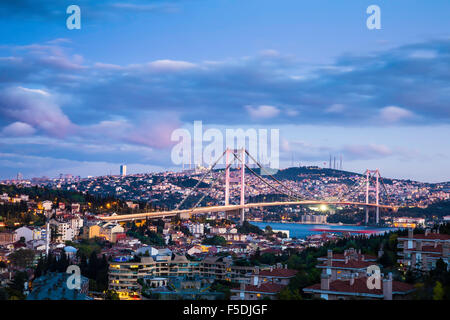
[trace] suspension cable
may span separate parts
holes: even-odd
[[[225,155],[226,151],[225,150],[222,154],[214,163],[210,168],[202,177],[193,188],[188,191],[188,192],[182,200],[176,207],[175,210],[178,210],[185,201],[190,195],[198,186],[213,169],[222,157]]]
[[[253,170],[247,165],[239,159],[237,158],[236,154],[233,153],[234,156],[237,160],[242,162],[241,165],[243,165],[252,173],[259,179],[264,183],[276,191],[280,194],[287,196],[287,197],[296,200],[294,201],[299,201],[300,199],[294,197],[280,190],[264,180],[264,179]]]
[[[198,207],[198,206],[205,197],[210,194],[210,193],[213,188],[213,187],[219,179],[217,177],[215,180],[212,174],[212,180],[215,182],[211,183],[211,184],[209,189],[208,189],[207,193],[204,194],[190,210],[194,211],[193,210]],[[228,164],[228,166],[224,169],[227,170],[228,170],[231,165],[232,164]],[[219,193],[218,192],[218,190],[216,190],[215,194]]]
[[[260,169],[265,171],[265,173],[279,184],[296,196],[299,198],[297,199],[301,199],[301,197],[299,197],[299,195],[290,188],[285,185],[271,174],[250,154],[246,149],[245,151],[246,153],[249,157],[252,160],[258,165]]]

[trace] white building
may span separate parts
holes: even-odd
[[[15,230],[16,240],[20,240],[21,237],[25,238],[26,242],[34,240],[38,240],[45,239],[46,232],[45,228],[31,227],[24,226]]]
[[[228,230],[224,227],[214,227],[210,229],[210,233],[213,234],[225,234],[227,231]]]
[[[67,222],[62,222],[54,220],[50,220],[50,226],[55,230],[57,235],[55,240],[58,242],[72,241],[73,240],[75,236],[75,232],[74,231],[71,227],[71,223]]]
[[[25,240],[25,242],[32,241],[30,240],[35,240],[34,236],[34,232],[32,229],[25,226],[24,226],[15,230],[16,239],[20,240],[23,237]]]
[[[196,235],[203,235],[204,233],[204,224],[200,223],[201,224],[190,224],[188,227],[189,230],[191,234]]]
[[[53,203],[50,201],[47,200],[42,202],[42,206],[45,211],[50,211],[52,208]]]
[[[79,213],[80,211],[80,204],[78,203],[72,203],[71,206],[71,210],[72,214]]]
[[[410,228],[421,227],[425,226],[425,218],[420,218],[402,217],[397,217],[393,219],[393,225],[396,227],[401,227]]]
[[[75,217],[70,220],[71,227],[74,231],[75,235],[79,235],[80,231],[80,230],[83,226],[84,221],[80,216],[76,215]]]

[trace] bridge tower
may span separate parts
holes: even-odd
[[[366,199],[365,203],[368,204],[369,204],[369,197],[370,177],[370,172],[368,168],[366,171]],[[368,224],[369,216],[369,208],[370,207],[366,206],[365,211],[366,211],[365,218],[365,223]]]
[[[241,226],[245,219],[245,208],[242,206],[245,206],[245,155],[246,151],[245,148],[238,150],[232,150],[227,148],[225,154],[226,161],[225,178],[225,206],[229,205],[230,189],[230,155],[236,156],[241,163],[241,167],[240,188],[241,186],[240,195],[240,204],[242,207],[240,214],[240,220]]]
[[[245,171],[245,148],[240,149],[241,155],[241,196],[240,203],[242,207],[241,211],[240,222],[241,226],[244,223],[245,219]]]
[[[366,204],[369,204],[369,202],[370,179],[375,176],[375,190],[376,206],[376,225],[377,223],[378,225],[380,216],[379,215],[379,196],[380,182],[379,184],[380,174],[379,169],[373,170],[371,170],[367,169],[365,173],[366,177]],[[366,225],[368,223],[369,215],[369,208],[370,207],[366,206],[366,210],[365,221]]]
[[[230,170],[229,166],[230,162],[230,155],[231,151],[228,147],[226,150],[226,163],[225,182],[225,206],[228,206],[229,204],[229,195],[230,177]]]

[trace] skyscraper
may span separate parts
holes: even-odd
[[[127,168],[126,165],[121,165],[120,168],[120,175],[122,176],[126,176],[126,172]]]

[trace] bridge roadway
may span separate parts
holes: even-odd
[[[358,206],[377,207],[395,210],[398,209],[394,206],[368,203],[370,204],[357,202],[339,201],[328,201],[307,200],[303,201],[279,202],[251,203],[243,205],[228,205],[204,207],[200,207],[193,209],[154,212],[109,216],[99,217],[99,219],[106,221],[113,221],[118,222],[149,219],[154,218],[160,218],[172,216],[176,216],[178,214],[200,214],[216,212],[220,212],[235,211],[244,208],[251,208],[275,206],[307,205],[349,205]]]

